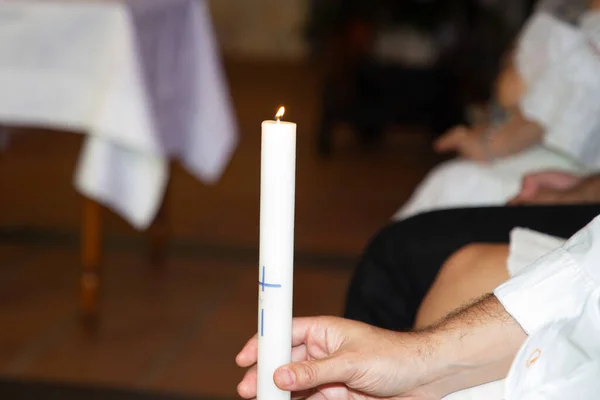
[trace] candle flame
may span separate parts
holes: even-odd
[[[278,122],[280,121],[280,120],[284,115],[285,111],[285,107],[281,106],[283,107],[280,107],[275,116]]]

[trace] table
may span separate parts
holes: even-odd
[[[160,226],[165,217],[161,210],[169,178],[169,161],[177,158],[191,174],[207,184],[219,180],[237,145],[237,128],[206,0],[125,0],[118,2],[101,2],[82,0],[2,0],[0,7],[0,124],[12,126],[40,126],[79,132],[86,135],[74,177],[74,186],[86,198],[83,210],[82,245],[83,274],[81,281],[83,310],[91,315],[97,312],[101,239],[101,206],[109,207],[139,230],[146,230],[155,219]],[[159,244],[164,237],[163,228],[154,241]]]

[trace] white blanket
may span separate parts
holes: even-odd
[[[552,150],[539,146],[488,165],[481,165],[471,161],[459,159],[446,162],[433,169],[418,186],[410,198],[397,212],[393,217],[394,220],[404,219],[412,215],[435,210],[465,207],[492,206],[501,206],[519,193],[522,178],[525,174],[539,170],[552,169],[557,169],[583,175],[586,169],[572,159]]]

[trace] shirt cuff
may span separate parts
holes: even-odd
[[[494,293],[506,310],[521,326],[527,334],[531,334],[548,324],[559,319],[574,317],[580,313],[582,308],[594,289],[598,286],[594,279],[562,248],[560,248],[543,257],[528,267],[521,273],[497,288]]]

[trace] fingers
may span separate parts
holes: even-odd
[[[292,362],[299,362],[304,361],[308,359],[308,355],[306,345],[302,344],[302,345],[292,348],[291,358]]]
[[[237,389],[239,395],[243,398],[247,399],[255,397],[257,393],[257,367],[258,366],[254,365],[246,372],[242,380],[238,385]],[[301,345],[293,348],[292,351],[292,362],[299,362],[307,360],[307,350],[305,345]],[[304,394],[303,398],[304,397],[308,397],[308,394]]]
[[[521,205],[524,203],[524,199],[519,195],[515,197],[507,202],[507,205],[510,206],[514,206]]]
[[[542,204],[544,203],[543,198],[539,198],[541,197],[537,195],[530,197],[521,196],[519,195],[514,198],[508,202],[507,203],[508,206],[522,206],[538,204]]]
[[[533,186],[537,187],[541,186],[546,185],[553,182],[553,178],[557,175],[550,171],[544,171],[542,172],[536,172],[525,175],[522,181],[522,186],[525,187],[533,187]]]
[[[542,188],[536,194],[530,201],[533,204],[561,204],[560,197],[560,192],[555,190]]]
[[[467,135],[467,130],[463,127],[459,127],[451,130],[447,133],[443,135],[437,140],[434,143],[434,149],[438,152],[449,152],[457,150],[460,146],[460,144],[464,139]]]
[[[540,183],[538,179],[539,174],[534,173],[525,176],[522,180],[521,185],[521,189],[518,195],[507,204],[512,205],[522,204],[535,198],[540,188]]]
[[[243,398],[248,399],[256,397],[257,393],[257,368],[258,367],[254,366],[248,370],[245,374],[242,380],[237,387],[238,394]]]
[[[327,396],[323,393],[320,391],[316,391],[316,392],[306,399],[307,400],[328,400]]]
[[[342,383],[347,381],[350,377],[348,363],[344,362],[343,357],[335,356],[334,357],[289,364],[276,370],[274,376],[275,383],[281,390],[296,391],[300,391],[315,388],[321,385],[332,383]]]
[[[529,197],[525,197],[520,195],[507,204],[512,205],[531,205],[536,204],[540,205],[549,204],[557,204],[566,203],[566,201],[562,200],[560,191],[549,189],[541,188],[536,191],[536,193]]]
[[[243,368],[249,367],[257,362],[258,352],[258,336],[256,333],[244,346],[236,357],[236,364]],[[311,328],[315,326],[315,318],[297,318],[293,320],[292,341],[292,346],[295,347],[305,343]]]
[[[558,170],[547,170],[529,174],[525,176],[524,181],[532,181],[539,186],[542,186],[557,189],[568,189],[574,186],[580,182],[582,178],[576,175],[566,172]]]
[[[293,320],[292,341],[292,364],[277,370],[274,375],[275,382],[281,389],[291,391],[301,391],[314,388],[322,382],[326,382],[332,379],[339,379],[340,373],[340,367],[339,362],[336,363],[337,371],[335,375],[332,371],[336,371],[330,361],[308,361],[309,355],[307,350],[306,343],[309,337],[314,338],[318,341],[322,340],[325,330],[320,328],[328,325],[324,318],[297,318]],[[258,336],[254,335],[245,345],[236,358],[237,365],[243,368],[253,366],[247,372],[238,386],[238,392],[242,398],[249,399],[255,397],[257,388],[257,372],[256,365],[258,357]],[[324,357],[327,353],[314,355],[311,357]]]
[[[307,400],[312,399],[315,394],[319,393],[317,388],[292,393],[291,399],[294,400],[302,400],[306,399]]]
[[[534,204],[543,204],[556,202],[559,195],[559,191],[563,190],[567,190],[576,185],[582,178],[565,172],[554,170],[548,170],[529,174],[524,177],[522,181],[520,193],[513,199],[506,204],[510,205],[525,204],[529,203]]]
[[[522,180],[521,190],[516,199],[521,202],[534,198],[539,189],[539,185],[536,180],[527,176]]]
[[[236,364],[241,367],[244,368],[248,367],[256,363],[258,355],[258,336],[256,333],[245,345],[238,355],[236,357]]]
[[[310,334],[316,330],[319,330],[323,320],[323,318],[307,317],[302,318],[294,318],[293,322],[292,337],[292,346],[295,347],[305,344]],[[237,365],[244,368],[252,365],[257,362],[258,350],[258,335],[255,334],[245,345],[236,358]]]
[[[298,346],[306,343],[307,339],[312,331],[318,328],[320,318],[310,317],[302,317],[293,319],[292,338],[292,346]]]

